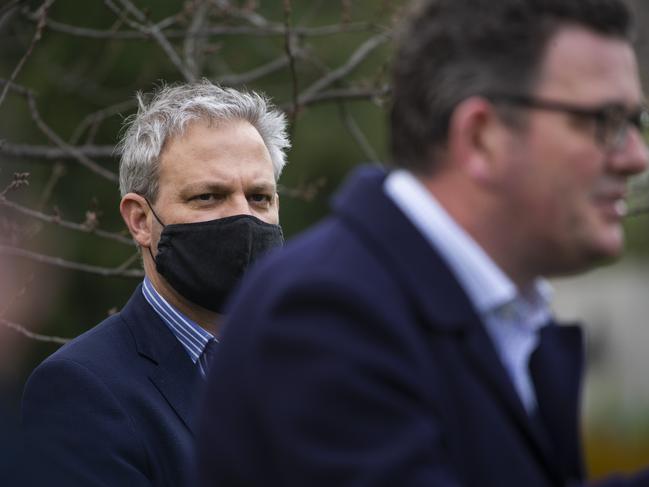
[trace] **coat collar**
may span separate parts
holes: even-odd
[[[557,454],[569,452],[571,465],[580,463],[578,439],[572,432],[578,430],[576,414],[562,415],[555,407],[546,419],[552,432],[549,436],[534,425],[524,408],[470,300],[445,262],[385,194],[383,188],[386,172],[378,167],[362,167],[347,181],[333,201],[334,212],[376,253],[413,298],[413,302],[431,334],[457,334],[464,344],[463,350],[476,375],[491,389],[494,396],[511,417],[537,453],[540,460],[557,481],[565,478],[567,470],[578,472],[580,467],[561,467]],[[570,369],[550,378],[556,382],[551,392],[561,394],[560,406],[576,412],[578,408],[578,385],[581,374],[581,342],[575,338],[573,332],[559,329],[557,336],[564,336],[560,354],[565,358],[557,361]],[[556,443],[568,441],[566,448],[555,448]]]
[[[383,192],[383,183],[387,174],[384,170],[374,167],[361,167],[344,185],[333,201],[334,212],[350,225],[372,248],[383,256],[385,264],[391,267],[393,272],[415,296],[417,304],[429,319],[431,326],[449,331],[456,331],[467,325],[467,321],[476,321],[478,318],[471,303],[450,270],[437,253],[431,250],[431,246]],[[430,298],[444,295],[444,305],[440,306],[439,301]]]
[[[146,301],[140,284],[121,312],[122,317],[128,326],[134,338],[137,352],[143,359],[151,362],[153,366],[149,373],[149,378],[154,385],[190,431],[195,434],[195,400],[198,395],[199,384],[199,371],[179,342],[169,329]]]

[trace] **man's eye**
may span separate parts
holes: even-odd
[[[219,199],[219,195],[212,193],[204,193],[192,197],[191,200],[202,202],[207,202],[214,201]]]
[[[257,193],[249,196],[248,199],[250,202],[258,206],[269,207],[273,199],[272,195],[266,194]]]
[[[250,198],[253,202],[260,203],[270,203],[270,202],[272,198],[270,195],[262,194],[254,194],[250,196]]]

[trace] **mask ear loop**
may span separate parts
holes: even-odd
[[[164,229],[165,225],[166,226],[161,220],[156,213],[148,199],[149,198],[144,197],[144,198],[148,205],[151,210],[152,213],[156,219]],[[148,250],[149,252],[153,261],[156,262],[156,260],[152,253],[151,248],[149,245]]]

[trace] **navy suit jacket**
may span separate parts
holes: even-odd
[[[37,367],[26,384],[22,405],[22,426],[26,447],[25,470],[21,486],[121,486],[126,487],[149,486],[181,486],[192,471],[194,463],[194,403],[201,380],[197,369],[180,343],[146,301],[139,286],[123,310],[64,346]]]
[[[581,331],[575,326],[548,327],[548,338],[554,343],[542,381],[537,382],[540,412],[536,420],[529,419],[472,304],[444,262],[383,192],[384,172],[368,167],[358,172],[335,199],[333,216],[260,263],[245,279],[233,301],[216,359],[213,363],[199,435],[199,470],[204,486],[360,487],[401,486],[542,487],[579,484],[583,478],[578,426],[579,392],[583,357]]]

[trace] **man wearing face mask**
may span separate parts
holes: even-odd
[[[29,472],[25,472],[23,485],[76,486],[184,486],[193,469],[194,405],[216,344],[221,313],[227,295],[251,262],[283,241],[278,221],[278,197],[275,185],[285,163],[285,150],[289,147],[285,118],[260,95],[223,89],[206,81],[160,89],[148,102],[139,95],[139,111],[130,119],[121,142],[120,187],[121,195],[120,212],[141,253],[146,277],[122,310],[53,354],[34,371],[26,386],[22,406],[22,419]]]

